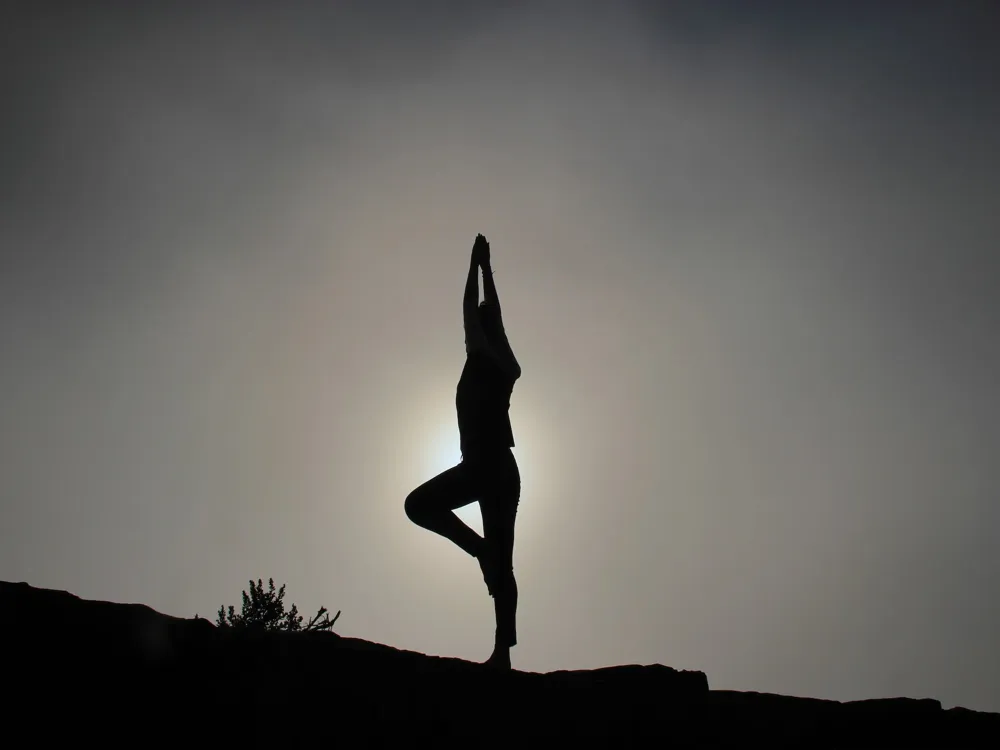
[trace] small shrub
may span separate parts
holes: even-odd
[[[225,606],[220,606],[216,625],[221,628],[227,628],[272,631],[318,631],[331,630],[341,613],[340,611],[331,619],[326,608],[322,606],[313,618],[304,625],[302,616],[298,614],[297,606],[293,603],[287,612],[284,605],[285,583],[277,591],[272,577],[266,592],[260,579],[255,583],[251,580],[249,594],[245,589],[242,593],[242,612],[237,614],[234,606],[230,605],[227,612]]]

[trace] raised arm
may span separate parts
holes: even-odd
[[[490,261],[489,252],[489,246],[487,245],[483,260],[481,262],[481,266],[483,274],[484,298],[485,302],[495,307],[498,313],[500,312],[500,302],[497,293]]]
[[[485,303],[491,308],[491,313],[494,317],[495,325],[492,346],[494,356],[507,371],[516,379],[520,377],[521,370],[508,341],[503,323],[501,307],[494,280],[491,266],[489,245],[484,238],[480,264],[483,274],[484,296]]]
[[[463,316],[467,351],[488,350],[488,341],[478,312],[479,300],[479,280],[478,275],[482,253],[482,248],[486,241],[483,236],[479,234],[473,247],[463,300]]]
[[[477,308],[479,303],[479,283],[478,276],[479,262],[475,247],[472,256],[470,260],[470,264],[464,291],[463,304],[463,312],[466,317]]]

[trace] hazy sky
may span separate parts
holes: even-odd
[[[249,578],[274,578],[307,616],[321,605],[342,611],[338,632],[413,650],[483,661],[492,649],[493,611],[477,563],[442,539],[409,523],[402,509],[406,493],[459,457],[454,395],[464,356],[460,301],[475,233],[488,235],[509,337],[523,370],[510,407],[523,483],[515,556],[521,598],[515,668],[542,671],[640,662],[706,671],[711,686],[846,700],[901,695],[1000,711],[1000,300],[1000,106],[995,2],[698,3],[630,2],[365,3],[18,3],[0,30],[0,420],[0,578],[213,619],[220,604],[237,604]]]

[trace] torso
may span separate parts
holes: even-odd
[[[456,392],[456,404],[463,456],[470,451],[480,451],[494,449],[505,449],[515,446],[508,410],[515,381],[488,355],[479,352],[468,355]]]

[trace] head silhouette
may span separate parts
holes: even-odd
[[[495,305],[482,301],[478,309],[478,312],[481,324],[487,339],[492,346],[499,346],[503,344],[504,334],[499,308]]]

